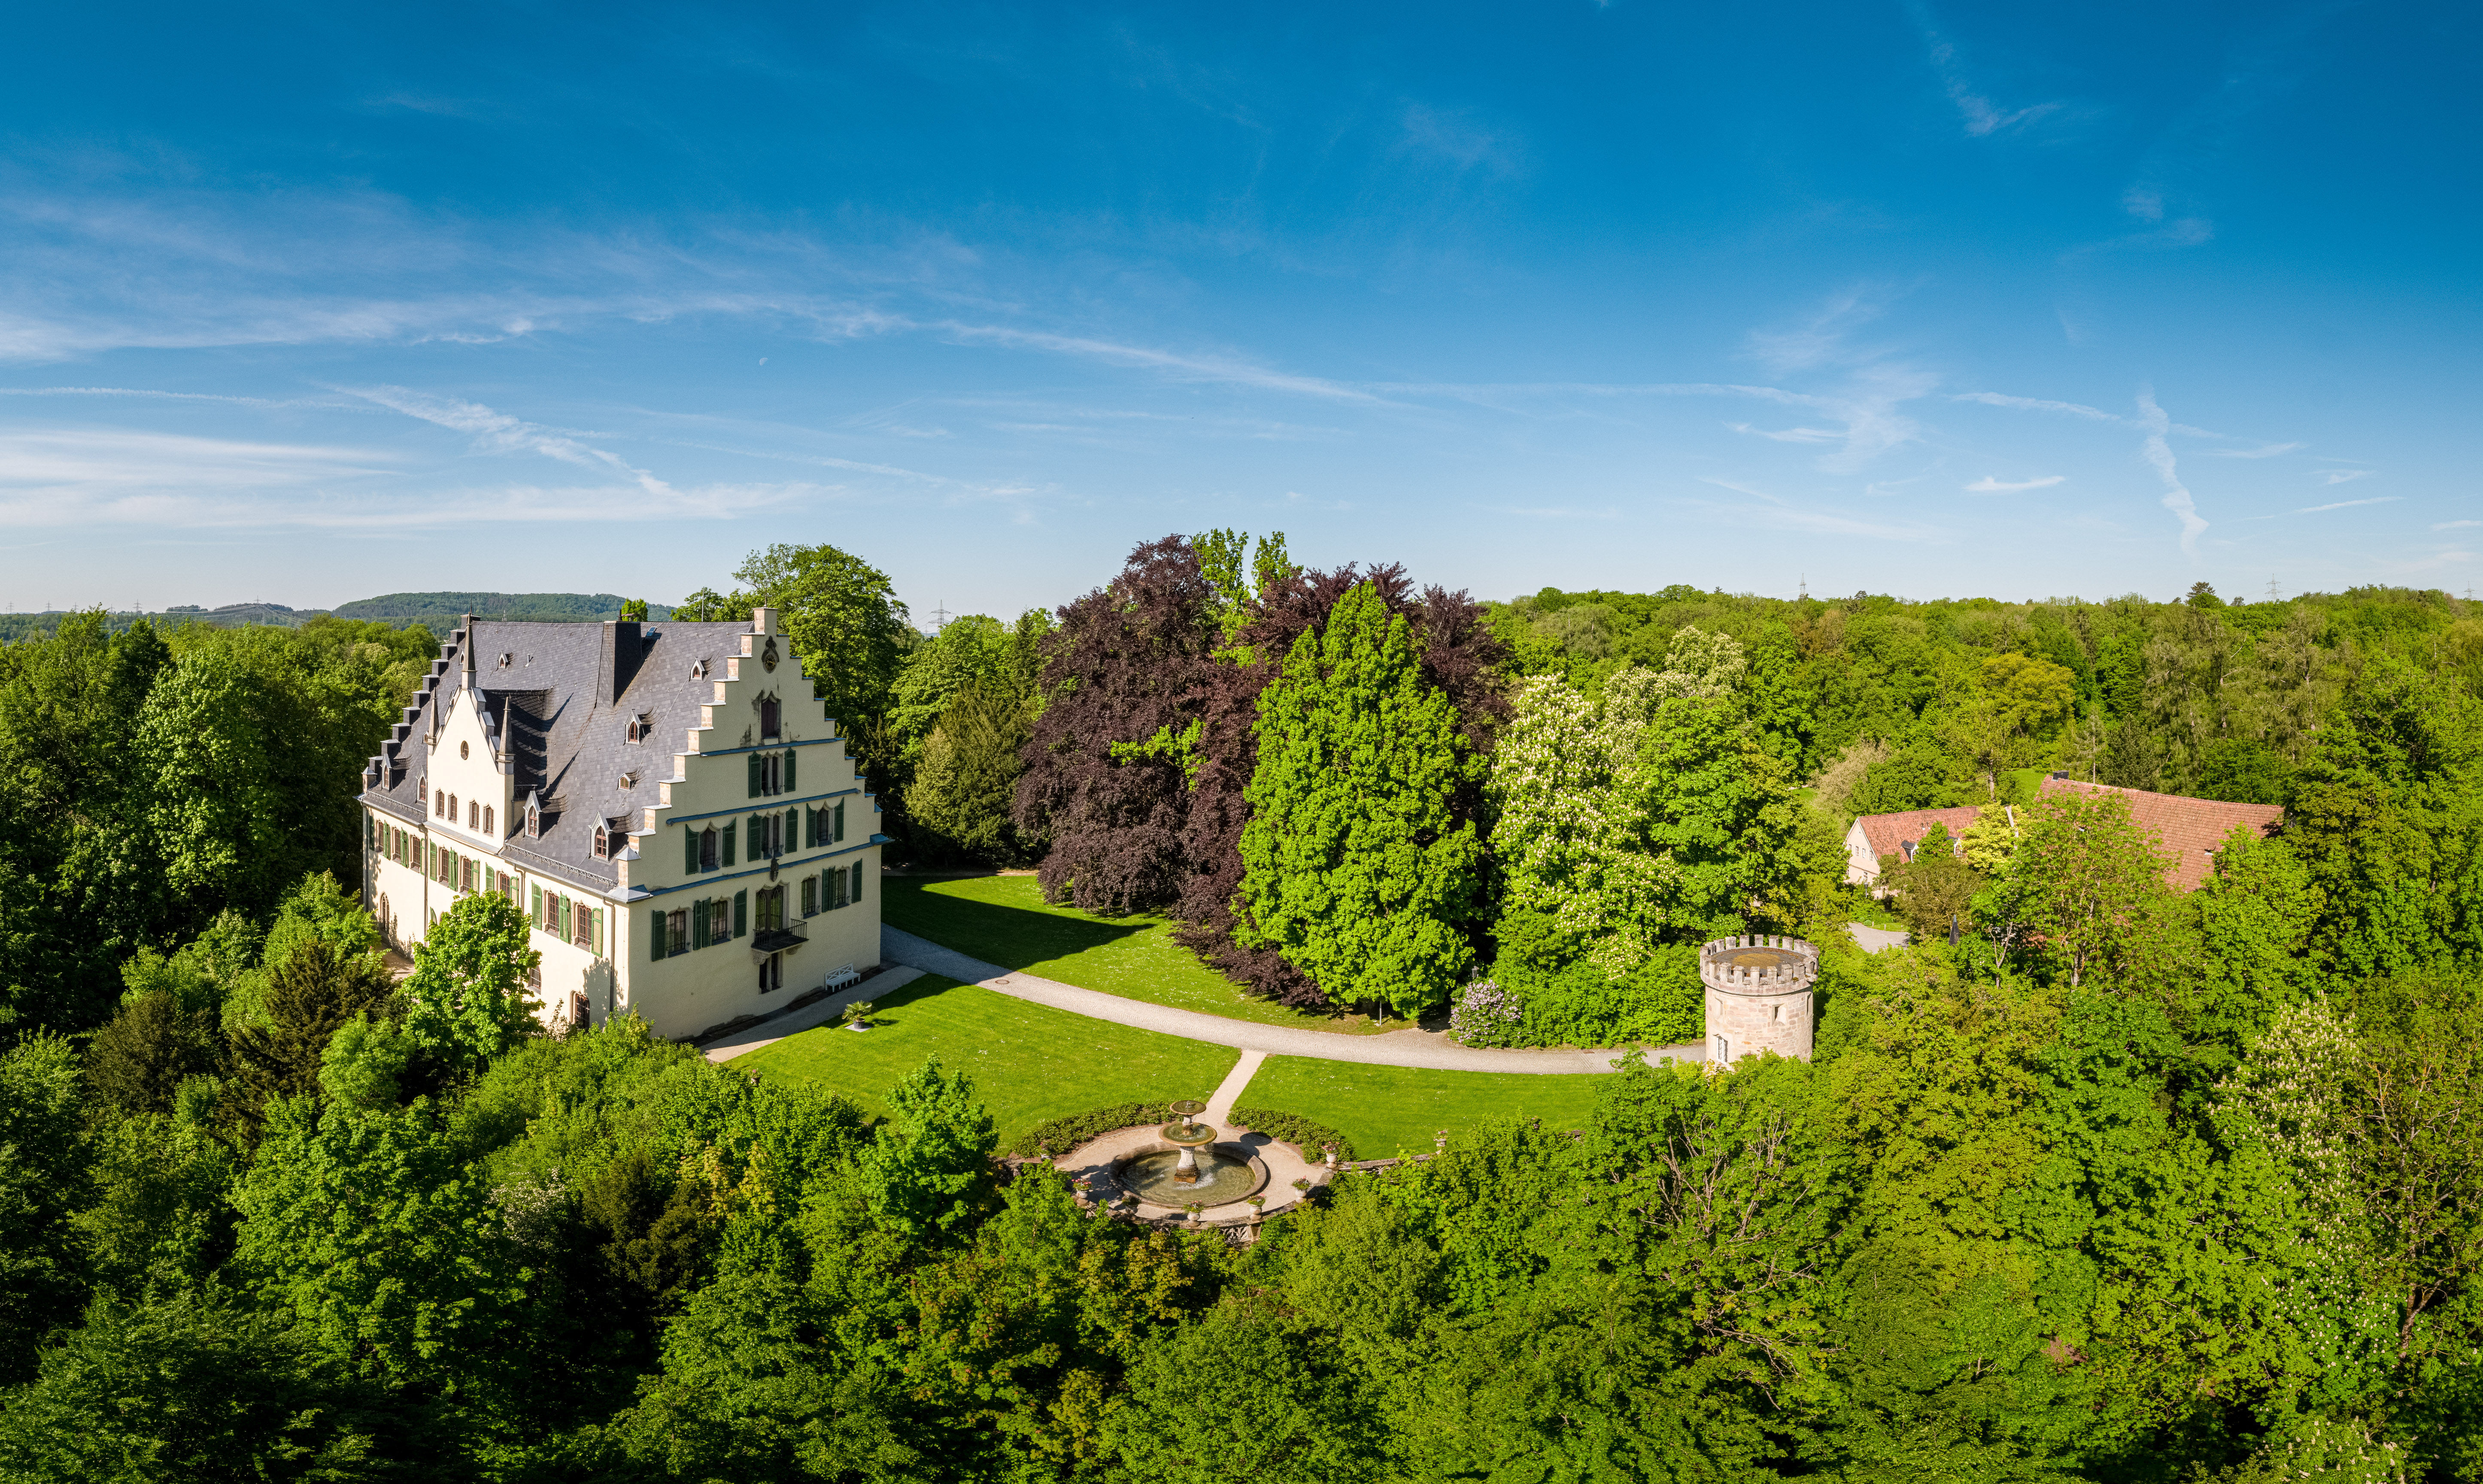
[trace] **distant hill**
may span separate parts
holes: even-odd
[[[338,618],[404,624],[420,622],[442,634],[467,614],[487,620],[540,622],[600,622],[617,618],[624,599],[613,594],[587,595],[552,593],[523,594],[432,592],[393,594],[343,603],[332,611]],[[673,611],[667,605],[650,604],[651,619],[667,619]]]
[[[623,599],[616,595],[459,593],[401,593],[351,601],[333,610],[334,617],[404,626],[420,622],[443,637],[467,612],[480,619],[544,622],[598,622],[617,618]],[[225,605],[211,610],[190,604],[141,613],[116,611],[106,614],[108,630],[119,633],[141,616],[159,625],[192,623],[221,627],[265,624],[297,627],[322,616],[329,610],[299,610],[280,604],[255,602]],[[50,636],[67,613],[52,611],[0,615],[0,644]],[[673,610],[667,605],[650,604],[651,619],[669,619]]]

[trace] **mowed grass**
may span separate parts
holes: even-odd
[[[1305,1013],[1251,996],[1171,939],[1172,923],[1156,916],[1105,917],[1045,902],[1034,876],[994,876],[963,878],[883,877],[882,921],[943,946],[1013,970],[1142,1001],[1254,1022],[1347,1034],[1369,1034],[1380,1028],[1362,1016]]]
[[[871,1113],[886,1115],[889,1090],[931,1056],[971,1075],[1003,1143],[1047,1120],[1123,1102],[1209,1097],[1241,1056],[1233,1049],[1077,1016],[937,976],[926,975],[872,1003],[874,1029],[856,1033],[832,1024],[798,1034],[728,1062],[733,1070],[819,1083],[848,1096]]]
[[[1268,1057],[1237,1101],[1241,1104],[1287,1111],[1327,1125],[1348,1135],[1362,1159],[1430,1152],[1435,1130],[1448,1127],[1452,1137],[1490,1118],[1514,1116],[1542,1118],[1548,1127],[1587,1127],[1603,1076],[1592,1074],[1493,1073],[1386,1067],[1292,1057]]]

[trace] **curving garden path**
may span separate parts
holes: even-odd
[[[1457,1046],[1444,1033],[1410,1029],[1378,1035],[1348,1037],[1293,1027],[1267,1025],[1135,1000],[1003,968],[941,946],[897,928],[882,925],[883,960],[978,986],[1011,996],[1090,1018],[1258,1053],[1432,1070],[1559,1074],[1610,1073],[1622,1054],[1619,1050],[1499,1049]],[[1668,1056],[1680,1061],[1703,1060],[1703,1045],[1648,1048],[1649,1061]]]

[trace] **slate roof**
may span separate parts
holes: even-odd
[[[628,815],[626,828],[638,829],[700,716],[750,625],[747,622],[631,623],[484,622],[454,630],[381,753],[365,769],[363,802],[414,821],[429,819],[424,738],[465,680],[467,645],[473,655],[472,684],[483,699],[487,733],[514,755],[516,784],[500,855],[512,862],[607,889],[617,885],[615,863],[593,855],[593,831],[599,821]],[[519,829],[527,796],[536,791],[545,802],[539,837],[529,838]],[[645,741],[627,742],[627,722],[642,713],[651,716]],[[634,786],[623,787],[622,777],[635,773]]]
[[[2274,835],[2282,825],[2282,807],[2212,801],[2082,782],[2055,775],[2042,781],[2040,791],[2044,797],[2070,794],[2122,796],[2128,800],[2132,818],[2141,829],[2157,835],[2173,862],[2167,878],[2176,890],[2187,892],[2204,881],[2211,864],[2210,852],[2220,848],[2227,834],[2240,826],[2262,835]]]
[[[1952,838],[1960,837],[1977,817],[1977,807],[1966,806],[1945,808],[1920,809],[1861,816],[1856,822],[1862,830],[1875,861],[1893,855],[1909,861],[1912,846],[1926,835],[1932,823],[1943,825]]]

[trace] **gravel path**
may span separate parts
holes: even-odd
[[[1848,930],[1857,946],[1866,952],[1875,953],[1892,947],[1907,946],[1910,941],[1909,935],[1905,931],[1878,929],[1858,923],[1849,923]]]
[[[1248,1051],[1366,1064],[1455,1071],[1541,1073],[1606,1073],[1614,1071],[1620,1050],[1484,1049],[1458,1046],[1444,1033],[1411,1029],[1374,1036],[1343,1036],[1291,1027],[1265,1025],[1163,1006],[1075,987],[978,961],[894,927],[882,925],[883,959],[1075,1014]],[[1648,1059],[1703,1060],[1703,1045],[1648,1049]]]

